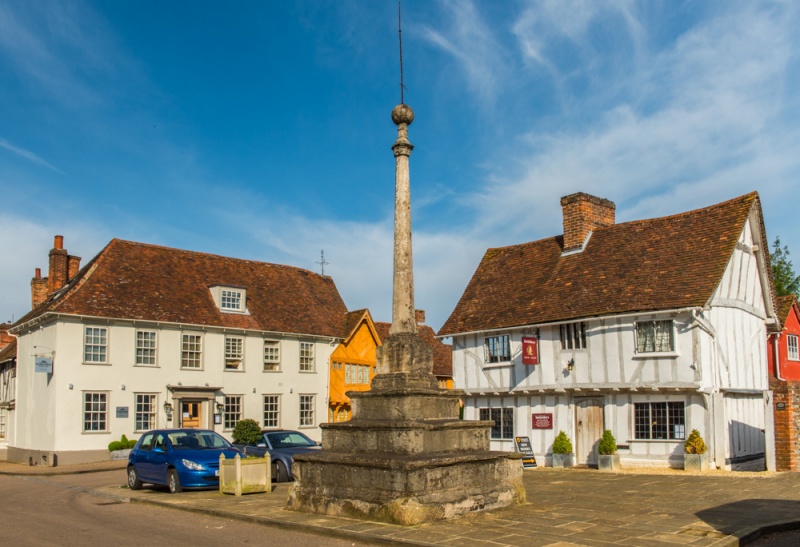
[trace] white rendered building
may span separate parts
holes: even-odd
[[[329,357],[340,340],[346,308],[331,278],[302,269],[117,240],[113,240],[79,272],[79,258],[68,255],[58,235],[51,254],[49,276],[43,279],[38,271],[32,282],[33,310],[15,324],[9,332],[18,338],[14,436],[8,447],[8,460],[45,465],[58,465],[109,458],[108,444],[124,435],[131,439],[150,429],[165,427],[195,427],[213,429],[229,438],[234,425],[242,418],[253,418],[266,428],[300,429],[316,440],[321,439],[318,424],[326,419]]]

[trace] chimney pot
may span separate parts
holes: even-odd
[[[41,277],[41,268],[35,268],[35,279],[40,279]]]
[[[415,319],[417,323],[421,323],[424,324],[425,322],[425,311],[423,310],[416,309],[415,312]]]
[[[54,239],[54,248],[57,249],[63,249],[63,236],[61,235],[56,235]]]

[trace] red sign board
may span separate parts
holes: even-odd
[[[553,413],[533,413],[532,416],[532,429],[553,429]]]
[[[534,337],[522,337],[522,361],[524,365],[535,365],[539,364],[538,343],[538,339]]]

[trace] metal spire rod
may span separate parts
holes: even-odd
[[[404,104],[404,89],[405,89],[403,77],[403,67],[402,44],[401,15],[401,0],[398,0],[398,24],[399,46],[399,54],[400,78],[401,104]]]

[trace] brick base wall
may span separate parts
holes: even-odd
[[[770,387],[773,391],[773,407],[775,419],[775,437],[776,471],[800,471],[800,381],[779,381],[773,379],[770,383]],[[778,409],[779,405],[785,408]]]

